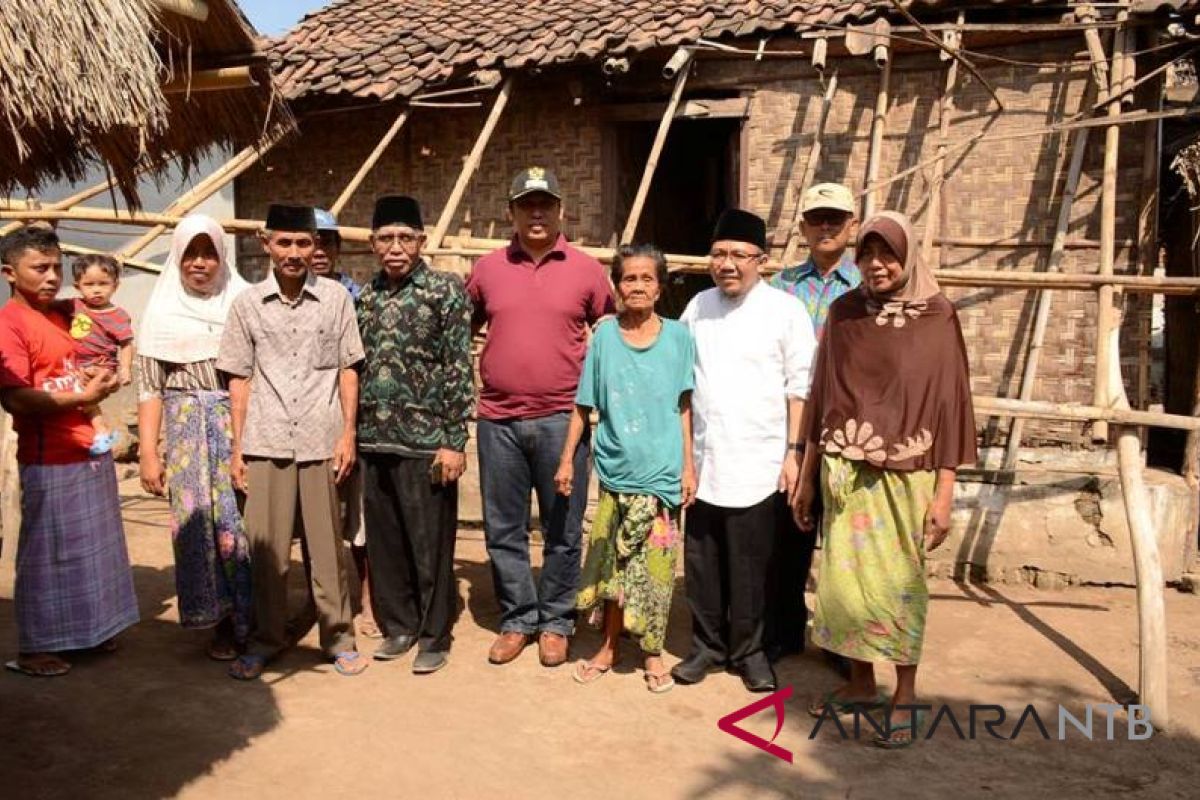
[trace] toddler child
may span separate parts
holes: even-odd
[[[128,385],[131,381],[134,337],[130,315],[123,309],[113,304],[111,299],[119,284],[120,262],[108,255],[90,254],[76,258],[72,265],[74,286],[79,295],[74,301],[71,335],[76,341],[76,360],[84,374],[90,376],[98,369],[106,369],[116,374],[121,385]],[[119,434],[111,428],[98,406],[90,406],[83,409],[91,420],[95,432],[90,451],[94,456],[110,451],[119,439]]]

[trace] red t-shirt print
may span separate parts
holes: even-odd
[[[70,334],[76,341],[76,352],[80,366],[98,366],[114,370],[118,367],[118,348],[134,340],[131,316],[123,309],[115,306],[102,310],[93,309],[77,297],[73,304],[74,315],[71,321]]]
[[[75,355],[77,343],[70,334],[68,318],[58,308],[42,313],[11,300],[0,311],[0,385],[4,388],[35,388],[50,392],[78,391],[82,389],[75,374]],[[23,464],[64,464],[87,460],[94,432],[86,415],[79,408],[51,414],[37,415],[14,415],[14,428],[18,435],[18,461]]]

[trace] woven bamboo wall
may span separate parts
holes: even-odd
[[[572,108],[562,81],[544,77],[520,84],[451,227],[485,237],[505,236],[504,198],[510,176],[527,164],[542,163],[556,170],[565,191],[569,236],[603,244],[611,232],[603,229],[606,174],[603,163],[605,129],[599,112],[586,105]],[[689,83],[696,93],[741,84],[752,100],[744,136],[743,198],[775,228],[793,213],[824,90],[819,81],[801,61],[701,61]],[[1065,134],[977,144],[950,157],[944,236],[959,238],[1049,240],[1053,235],[1068,154]],[[1083,59],[1083,37],[993,50],[1005,58],[1048,65],[1017,65],[977,59],[984,77],[997,88],[1006,110],[998,115],[987,89],[962,71],[950,127],[950,144],[983,131],[999,135],[1042,128],[1078,111],[1090,76],[1085,65],[1066,63]],[[390,124],[390,113],[367,111],[311,118],[297,141],[268,155],[263,166],[238,180],[238,216],[258,218],[272,199],[328,205]],[[375,195],[408,191],[421,199],[431,226],[487,113],[485,109],[415,111],[406,129],[342,214],[343,224],[367,225]],[[948,289],[959,308],[977,394],[1016,395],[1032,322],[1034,293],[1021,291]],[[895,64],[879,175],[888,176],[937,154],[938,104],[945,66],[935,55],[900,55]],[[1094,360],[1095,293],[1056,292],[1034,398],[1062,402],[1090,402]],[[868,58],[831,60],[841,71],[838,91],[826,125],[823,157],[815,179],[841,181],[857,191],[865,182],[871,119],[880,77]],[[1117,241],[1135,240],[1142,165],[1142,130],[1123,127],[1117,205]],[[973,269],[1033,269],[1045,265],[1048,247],[952,247],[934,255],[944,266]],[[1098,239],[1103,133],[1092,135],[1068,236],[1073,239]],[[924,231],[933,167],[888,186],[877,206],[907,212]],[[1123,365],[1132,398],[1136,371],[1136,343],[1147,327],[1148,303],[1128,302],[1122,340]],[[1083,427],[1068,423],[1029,423],[1026,438],[1032,444],[1084,445]],[[1098,249],[1068,249],[1061,268],[1068,272],[1096,272]],[[1124,245],[1117,251],[1116,272],[1134,272],[1137,253]],[[351,260],[353,270],[362,276],[371,270],[369,259]],[[1002,429],[984,431],[985,440],[1003,442]]]

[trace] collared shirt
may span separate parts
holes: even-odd
[[[480,360],[481,388],[477,414],[482,419],[529,419],[572,410],[591,323],[616,310],[608,277],[598,261],[574,248],[560,235],[553,249],[537,262],[521,248],[515,236],[510,246],[489,253],[476,262],[466,287],[474,306],[476,321],[488,323],[488,336]]]
[[[769,280],[769,284],[800,299],[813,324],[818,341],[822,336],[829,309],[835,300],[860,285],[862,276],[853,258],[847,250],[842,256],[839,262],[828,274],[823,276],[811,257],[800,265],[783,269]]]
[[[761,502],[775,492],[787,448],[788,398],[807,398],[816,343],[811,322],[800,305],[783,292],[760,281],[744,296],[730,300],[714,287],[695,295],[680,318],[694,336],[696,349],[695,388],[692,398],[694,455],[698,480],[697,497],[707,503],[729,508],[746,508]]]
[[[356,313],[366,356],[361,375],[358,419],[358,444],[361,451],[419,455],[430,454],[443,447],[462,452],[467,442],[467,423],[474,400],[471,354],[470,303],[460,280],[451,274],[435,271],[422,262],[398,285],[392,287],[382,271],[362,289]]]
[[[352,299],[338,283],[309,274],[295,303],[284,298],[272,269],[265,280],[244,290],[233,303],[222,339],[216,367],[236,377],[251,378],[249,405],[242,435],[242,453],[248,456],[315,461],[331,458],[344,424],[338,388],[340,371],[364,359]]]

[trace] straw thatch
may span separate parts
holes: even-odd
[[[0,172],[0,192],[22,187],[32,191],[51,180],[81,180],[89,168],[101,163],[114,176],[128,203],[137,206],[136,176],[140,166],[161,167],[174,160],[187,172],[213,145],[230,151],[258,140],[269,126],[291,125],[291,116],[274,98],[268,65],[257,52],[254,32],[235,5],[224,0],[208,0],[209,17],[203,22],[162,11],[154,0],[48,0],[36,3],[0,2]],[[199,70],[230,66],[251,66],[257,86],[244,89],[163,95],[162,84]]]

